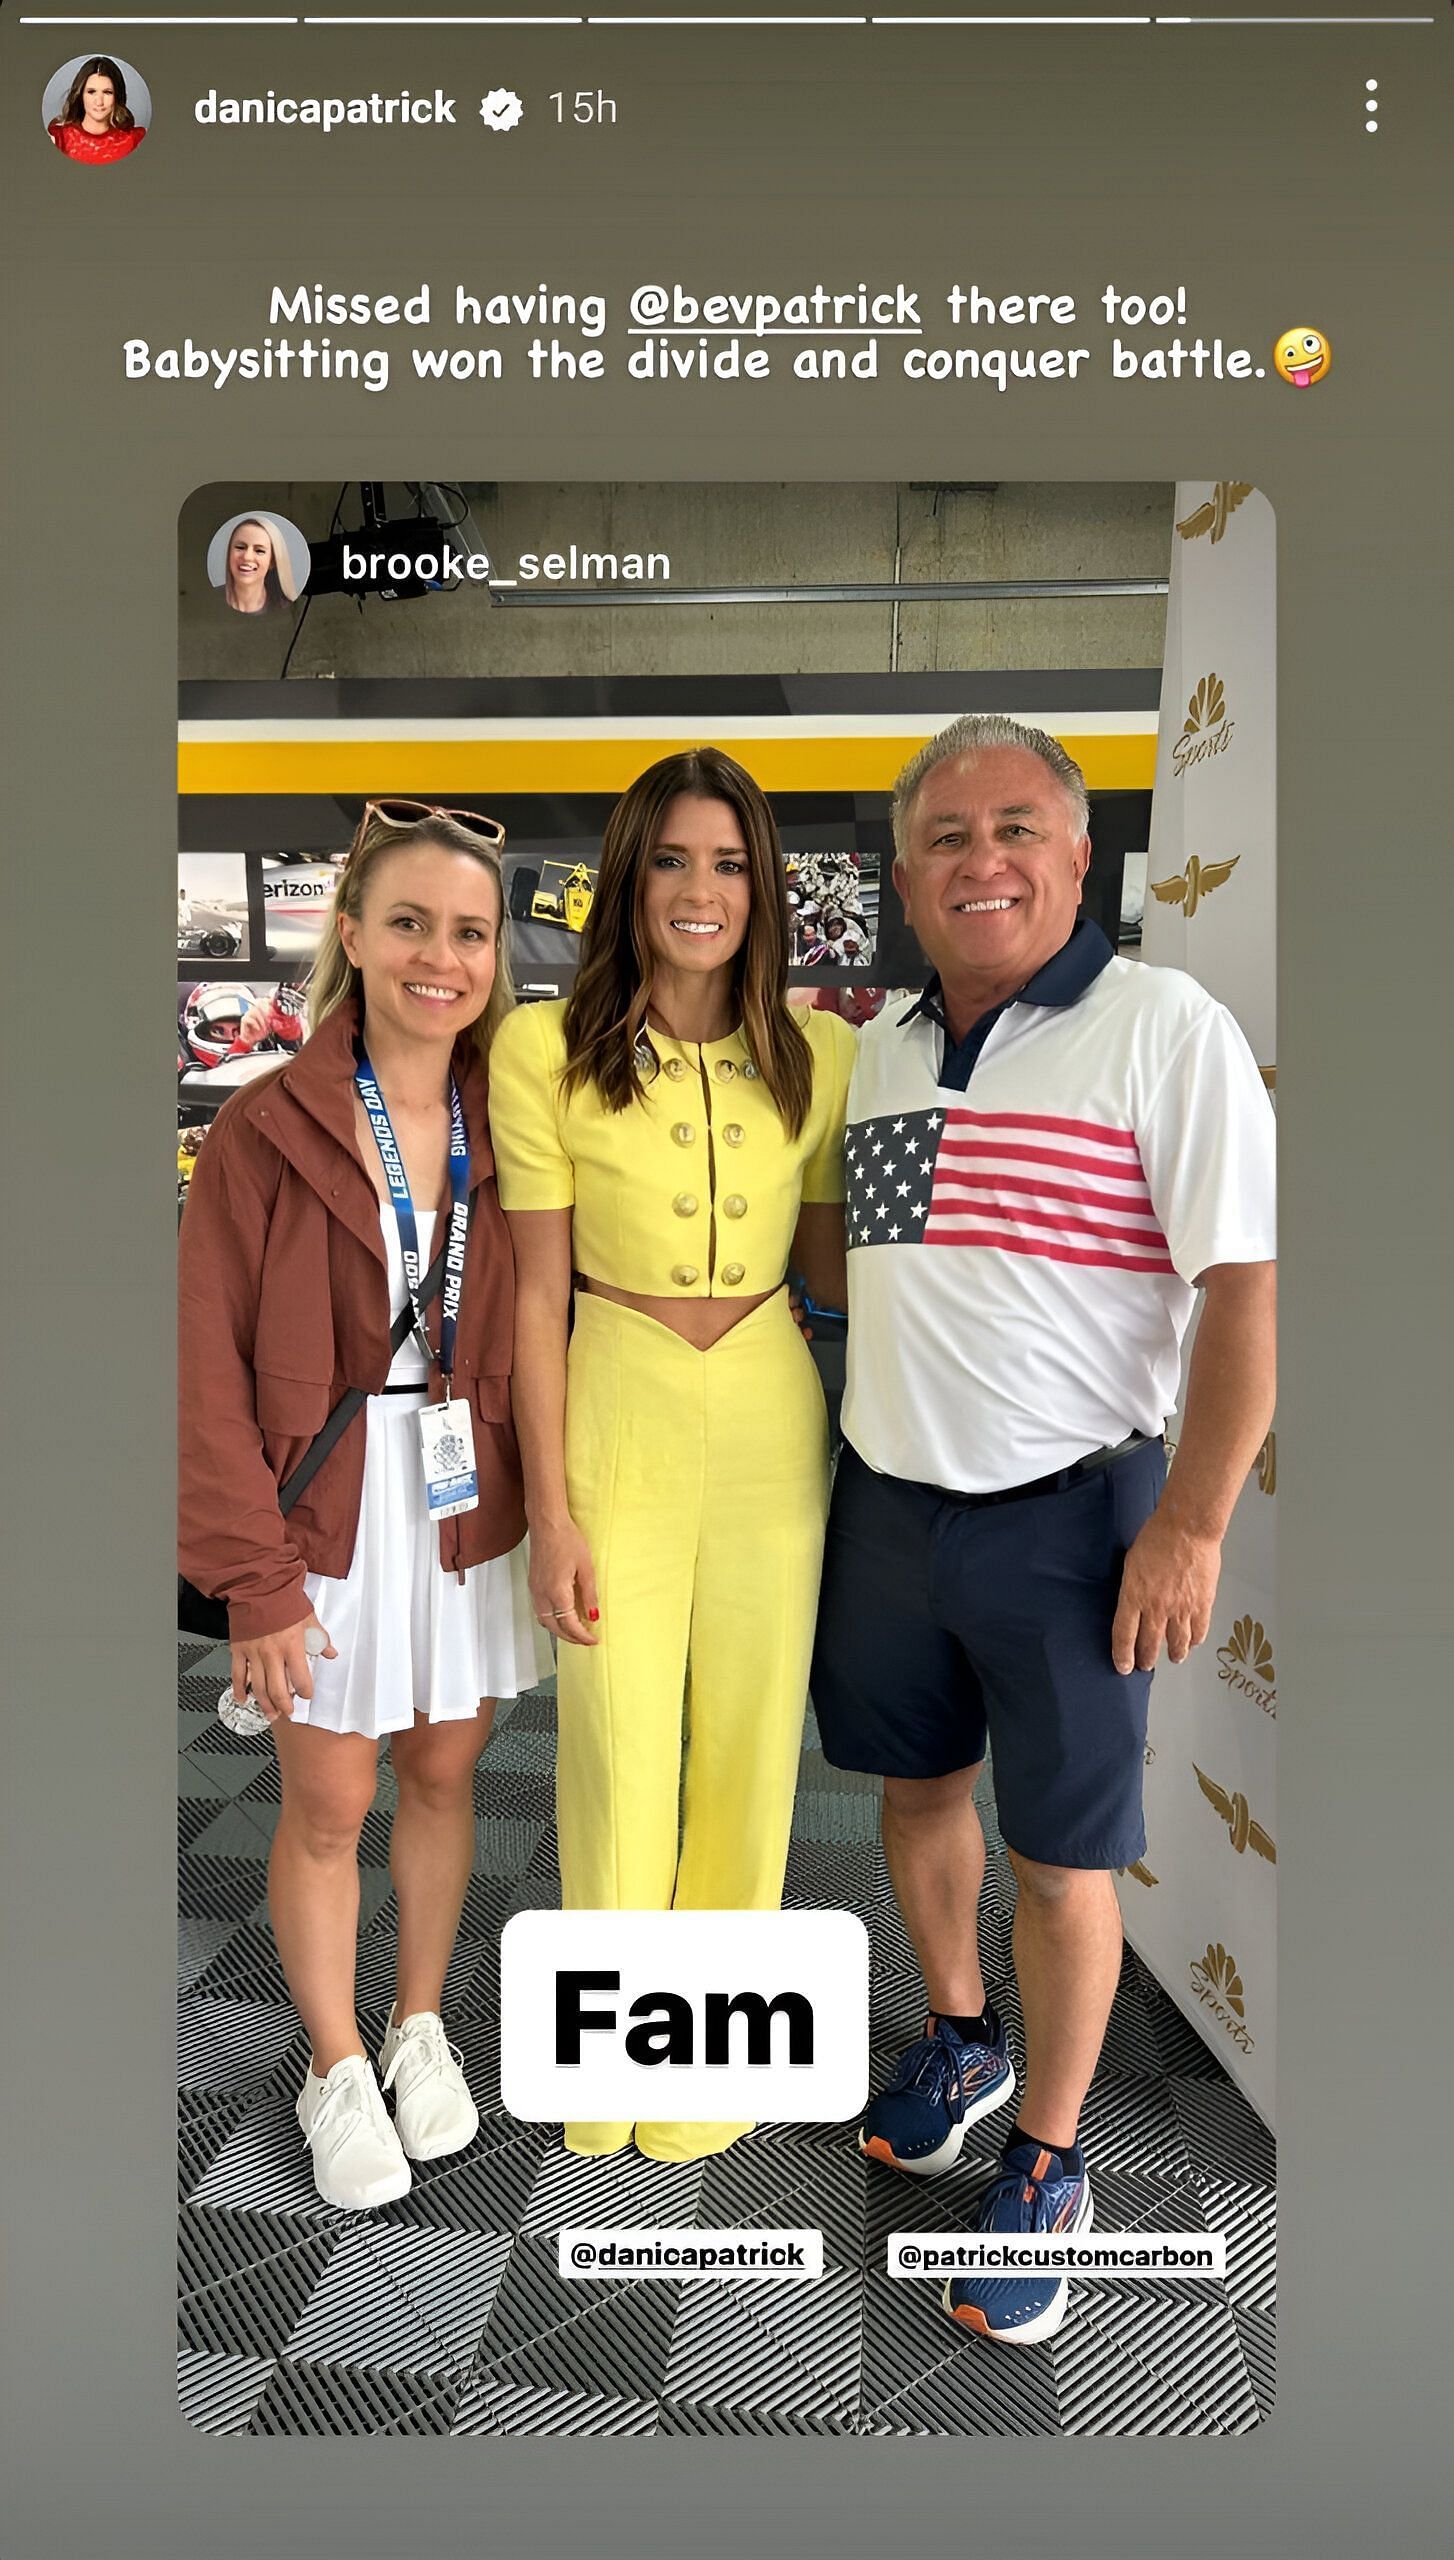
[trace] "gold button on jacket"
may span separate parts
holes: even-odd
[[[592,1085],[561,1095],[564,1065],[563,1002],[519,1006],[500,1024],[490,1057],[490,1117],[500,1199],[506,1210],[572,1209],[572,1265],[584,1275],[643,1296],[662,1295],[668,1271],[671,1290],[702,1296],[769,1291],[782,1281],[800,1204],[843,1200],[842,1144],[855,1035],[838,1016],[817,1010],[794,1013],[811,1047],[814,1085],[807,1120],[796,1137],[788,1136],[765,1080],[754,1072],[741,1031],[720,1042],[694,1045],[649,1034],[659,1070],[641,1066],[642,1098],[620,1114],[606,1109]],[[693,1217],[712,1222],[710,1252],[705,1225],[693,1236],[696,1262],[673,1262],[682,1242],[680,1221]],[[724,1150],[741,1150],[754,1187],[750,1195],[725,1187],[740,1167],[724,1163]],[[731,1220],[731,1260],[719,1231],[718,1220]]]

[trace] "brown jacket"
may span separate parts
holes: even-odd
[[[275,1496],[347,1386],[378,1392],[390,1366],[387,1270],[378,1196],[357,1148],[353,1107],[355,1008],[347,1004],[327,1020],[287,1066],[249,1086],[224,1105],[197,1160],[180,1232],[180,1568],[201,1590],[226,1600],[233,1641],[281,1631],[308,1616],[305,1571],[341,1578],[351,1562],[364,1477],[365,1415],[357,1414],[284,1521]],[[512,1550],[525,1533],[520,1466],[510,1406],[514,1271],[487,1132],[485,1068],[470,1044],[460,1044],[454,1064],[471,1145],[472,1212],[456,1344],[455,1391],[472,1404],[479,1506],[440,1525],[441,1568],[457,1571]],[[439,1297],[426,1313],[430,1337],[438,1344]],[[448,1222],[447,1186],[438,1213]],[[430,1394],[443,1393],[436,1368]]]

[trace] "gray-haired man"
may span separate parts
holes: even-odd
[[[884,1853],[927,1988],[928,2026],[866,2115],[860,2148],[897,2169],[928,2176],[953,2166],[967,2126],[1014,2096],[1015,2069],[980,1969],[975,1921],[985,1853],[972,1790],[992,1746],[998,1816],[1019,1888],[1012,1946],[1025,2030],[1025,2086],[981,2219],[994,2230],[1083,2229],[1092,2210],[1077,2128],[1118,1979],[1122,1936],[1110,1872],[1142,1855],[1141,1781],[1150,1675],[1162,1649],[1177,1662],[1207,1634],[1228,1517],[1272,1416],[1275,1278],[1271,1106],[1238,1026],[1190,977],[1121,960],[1079,908],[1090,851],[1084,778],[1054,739],[1010,720],[971,714],[928,742],[895,788],[896,884],[934,975],[923,996],[866,1026],[850,1095],[848,1142],[849,1344],[844,1439],[829,1528],[812,1693],[828,1760],[882,1775]],[[1049,2275],[950,2284],[945,2307],[968,2328],[1023,2344],[1049,2336],[1065,2315],[1066,2285]],[[1197,1289],[1205,1293],[1174,1470],[1166,1480],[1163,1437]]]

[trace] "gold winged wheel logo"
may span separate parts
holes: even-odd
[[[1250,1818],[1247,1800],[1240,1791],[1231,1794],[1216,1781],[1210,1778],[1194,1762],[1193,1766],[1201,1790],[1221,1819],[1227,1824],[1232,1847],[1241,1856],[1249,1846],[1269,1863],[1276,1863],[1276,1845],[1262,1826]]]
[[[1159,1878],[1152,1873],[1144,1861],[1139,1860],[1117,1871],[1123,1875],[1129,1875],[1145,1886],[1154,1888],[1159,1882]]]
[[[1202,1964],[1204,1975],[1225,2000],[1227,2007],[1239,2018],[1245,2017],[1244,1985],[1233,1960],[1220,1942],[1209,1943]]]
[[[1212,497],[1175,525],[1177,533],[1183,540],[1193,540],[1209,534],[1213,545],[1222,539],[1230,517],[1252,492],[1254,484],[1220,481],[1215,484]]]
[[[1185,873],[1152,884],[1153,894],[1161,902],[1181,907],[1189,920],[1194,915],[1201,900],[1225,882],[1241,857],[1235,855],[1222,862],[1202,864],[1196,855],[1189,857]]]
[[[1270,1429],[1256,1460],[1256,1475],[1259,1488],[1265,1496],[1275,1495],[1277,1478],[1276,1432]]]

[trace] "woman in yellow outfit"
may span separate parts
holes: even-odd
[[[558,1802],[563,1905],[567,1908],[773,1909],[780,1902],[801,1736],[827,1497],[826,1423],[821,1387],[783,1286],[789,1262],[830,1302],[842,1304],[842,1139],[855,1036],[837,1016],[787,1007],[788,913],[777,832],[760,788],[726,755],[703,749],[662,759],[629,788],[608,822],[579,976],[567,1002],[524,1007],[503,1024],[492,1051],[491,1116],[498,1180],[518,1260],[514,1395],[531,1533],[531,1590],[540,1619],[560,1636]],[[682,2162],[724,2149],[749,2125],[588,2123],[566,2125],[567,2148],[590,2155],[635,2145],[651,2158]]]

